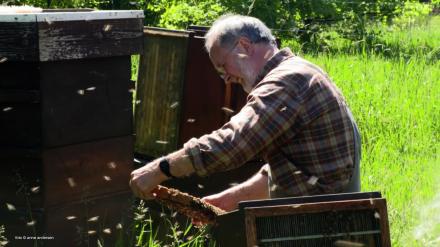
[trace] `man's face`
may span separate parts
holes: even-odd
[[[252,88],[255,78],[255,74],[251,67],[250,58],[242,47],[238,40],[231,48],[225,48],[214,45],[211,50],[210,57],[212,62],[222,78],[227,83],[237,83],[241,84],[244,90],[249,93]]]

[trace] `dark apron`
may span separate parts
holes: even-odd
[[[355,150],[354,159],[354,168],[353,173],[351,179],[344,190],[341,192],[345,193],[356,192],[360,192],[361,190],[360,175],[360,171],[361,149],[361,137],[357,126],[354,120],[354,118],[350,110],[350,109],[347,108],[349,116],[351,120],[353,125],[354,135],[354,152]]]

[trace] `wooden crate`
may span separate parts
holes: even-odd
[[[361,193],[353,193],[311,196],[241,202],[238,210],[218,217],[217,224],[213,229],[213,234],[220,246],[264,246],[268,247],[277,246],[365,246],[371,247],[382,246],[387,247],[391,246],[386,201],[378,192],[365,192]]]

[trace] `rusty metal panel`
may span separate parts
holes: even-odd
[[[175,150],[178,143],[180,116],[183,103],[182,100],[182,94],[189,33],[150,28],[144,29],[144,52],[140,58],[139,72],[136,97],[135,116],[135,131],[136,135],[135,148],[136,152],[152,156],[159,156]]]
[[[42,156],[44,169],[44,197],[46,206],[56,205],[63,203],[75,201],[79,201],[85,198],[111,193],[129,190],[128,181],[132,170],[133,152],[132,136],[127,136],[80,144],[45,150]]]
[[[189,42],[187,64],[185,76],[185,81],[183,103],[184,103],[180,127],[181,131],[179,138],[179,144],[183,144],[192,137],[199,137],[221,127],[227,121],[227,116],[222,109],[225,105],[225,85],[212,64],[207,53],[204,49],[204,38],[199,36],[193,36]]]

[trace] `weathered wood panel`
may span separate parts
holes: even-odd
[[[113,137],[132,135],[132,87],[130,65],[130,56],[117,57],[62,61],[41,63],[40,71],[42,96],[41,100],[42,108],[42,134],[44,147],[51,147],[77,143]]]
[[[129,190],[128,181],[132,170],[133,154],[133,149],[132,136],[116,138],[87,143],[46,150],[43,154],[44,178],[45,178],[44,191],[45,205],[50,206],[75,201],[79,201],[85,198],[117,192]]]
[[[139,73],[136,98],[135,123],[136,123],[135,130],[136,135],[135,152],[153,156],[159,156],[175,150],[177,147],[179,135],[180,116],[183,104],[182,99],[183,87],[189,34],[186,32],[181,32],[163,31],[155,29],[145,29],[144,34],[144,52],[140,58]]]
[[[50,61],[70,59],[93,58],[99,57],[118,56],[136,54],[140,53],[142,48],[142,34],[143,24],[142,19],[118,19],[96,20],[55,21],[48,19],[44,22],[38,22],[39,50],[39,57],[40,61]]]
[[[130,174],[133,169],[133,136],[115,138],[51,149],[41,150],[37,149],[33,150],[19,149],[2,148],[0,155],[0,203],[8,203],[18,206],[25,206],[40,207],[57,205],[100,195],[129,190],[128,182]]]
[[[37,26],[36,22],[0,22],[0,62],[11,61],[38,61],[38,39]],[[33,19],[35,20],[35,16]]]

